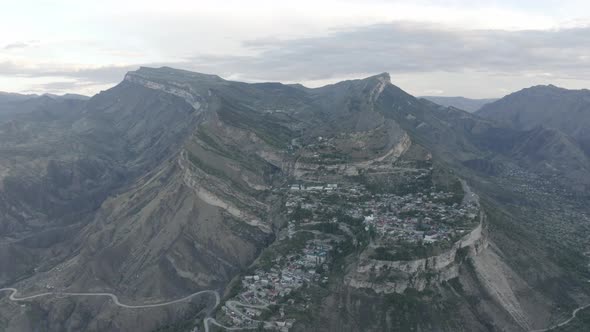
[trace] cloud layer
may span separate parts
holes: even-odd
[[[165,5],[156,0],[106,1],[91,5],[71,0],[52,2],[24,0],[7,6],[4,20],[0,21],[0,30],[12,32],[0,36],[0,90],[38,92],[73,92],[90,94],[121,81],[126,72],[142,66],[168,66],[216,74],[234,80],[299,82],[312,86],[388,71],[398,85],[414,94],[464,95],[470,97],[499,97],[505,92],[537,84],[551,83],[570,88],[588,87],[590,70],[590,3],[585,0],[486,0],[303,0],[293,3],[264,0],[218,2],[211,0],[188,1],[170,0]],[[39,10],[30,12],[30,5]]]
[[[497,75],[539,75],[565,79],[586,79],[590,73],[590,28],[578,28],[542,31],[460,30],[453,30],[438,26],[409,23],[396,23],[375,25],[346,31],[340,31],[324,37],[287,40],[257,40],[245,42],[244,47],[261,51],[257,56],[228,55],[222,56],[197,56],[188,61],[193,67],[208,71],[254,79],[289,80],[315,80],[340,77],[354,73],[376,73],[384,71],[407,74],[439,71],[456,72],[482,71]]]

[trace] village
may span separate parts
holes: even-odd
[[[288,332],[296,320],[289,313],[310,305],[295,294],[312,286],[324,286],[328,285],[333,256],[338,253],[334,246],[349,240],[356,248],[369,242],[376,246],[395,248],[396,244],[413,244],[427,245],[435,243],[452,243],[475,227],[479,220],[479,207],[476,203],[464,201],[462,191],[460,197],[455,193],[436,190],[432,187],[402,195],[391,193],[372,193],[363,185],[355,182],[339,183],[294,183],[280,189],[286,196],[284,212],[288,218],[287,226],[281,231],[275,244],[268,249],[273,255],[262,255],[252,272],[241,276],[235,295],[225,302],[218,316],[218,322],[229,327],[248,329],[262,329]]]
[[[253,274],[242,277],[239,294],[225,303],[222,307],[223,316],[219,321],[224,324],[247,329],[262,327],[268,329],[287,331],[292,325],[295,319],[285,319],[285,307],[296,304],[295,299],[288,296],[300,288],[312,284],[325,284],[329,280],[325,273],[329,270],[328,262],[332,248],[325,240],[314,240],[307,241],[304,248],[300,251],[273,259],[270,265],[255,270]],[[279,307],[277,319],[268,321],[261,319],[273,308]]]
[[[479,211],[479,206],[475,203],[462,204],[462,198],[457,199],[455,193],[433,190],[406,194],[402,196],[390,193],[370,194],[362,185],[352,184],[340,186],[333,184],[317,185],[291,185],[286,205],[288,213],[294,216],[301,226],[311,222],[337,223],[339,215],[362,221],[366,232],[375,233],[373,240],[385,243],[405,242],[419,242],[432,243],[445,240],[449,241],[471,230],[478,221]]]

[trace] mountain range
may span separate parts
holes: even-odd
[[[462,97],[455,97],[433,96],[424,96],[420,97],[433,102],[440,105],[448,107],[453,107],[472,113],[476,112],[484,106],[497,100],[497,98],[477,99],[473,99]]]
[[[0,288],[18,289],[18,296],[49,294],[18,303],[8,291],[0,292],[0,331],[156,331],[225,330],[225,324],[258,323],[247,328],[263,328],[296,331],[536,331],[567,320],[574,310],[590,302],[586,253],[588,249],[590,166],[585,126],[585,92],[538,86],[492,102],[473,114],[412,96],[393,85],[387,73],[315,88],[277,83],[244,83],[177,69],[143,67],[127,74],[121,83],[90,98],[74,97],[0,95]],[[454,229],[439,246],[419,244],[413,251],[374,237],[371,226],[354,220],[374,220],[357,205],[386,215],[392,206],[373,207],[376,196],[394,200],[414,197],[426,210],[455,211],[459,216],[477,208],[472,225]],[[309,248],[327,248],[327,238],[333,250],[310,275],[323,275],[317,286],[311,279],[276,303],[251,304],[270,289],[271,278],[247,303],[240,289],[264,271],[275,278],[283,256],[293,260],[318,254]],[[168,305],[157,305],[201,291],[210,292]],[[107,296],[70,296],[77,293],[116,294],[117,302]],[[409,211],[401,214],[409,224],[421,216]],[[359,216],[341,212],[348,206],[359,210]],[[116,304],[144,305],[136,310]],[[312,194],[317,186],[326,195]],[[298,194],[303,185],[311,193]],[[217,304],[211,293],[221,296]],[[584,324],[575,319],[570,326]]]
[[[551,85],[546,86],[536,86],[513,93],[493,103],[483,106],[476,114],[491,119],[509,127],[521,130],[529,130],[541,126],[558,130],[576,140],[586,152],[590,152],[590,133],[588,129],[590,125],[590,90],[569,90]]]

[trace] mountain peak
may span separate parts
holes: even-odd
[[[141,77],[147,79],[182,82],[193,81],[209,81],[220,82],[224,81],[222,78],[216,75],[207,74],[172,68],[165,66],[157,68],[141,66],[138,70],[127,72],[126,78],[129,76]]]
[[[549,85],[537,85],[521,90],[522,91],[556,91],[554,92],[563,91],[573,91],[567,89],[556,86],[552,84],[547,84]]]
[[[384,72],[373,76],[371,76],[366,79],[376,79],[382,82],[387,83],[391,83],[391,78],[389,73],[388,72]]]

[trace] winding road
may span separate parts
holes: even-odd
[[[573,320],[575,319],[579,311],[583,310],[590,307],[590,304],[587,304],[576,309],[572,312],[571,317],[566,320],[562,322],[547,328],[543,329],[535,330],[529,332],[545,332],[550,331],[556,328],[562,327],[568,324]]]
[[[230,300],[226,302],[226,305],[230,310],[235,312],[246,319],[258,323],[267,323],[264,321],[256,320],[249,317],[244,313],[236,307],[241,307],[259,309],[263,310],[268,308],[269,304],[257,305],[245,304],[238,301]],[[225,329],[230,331],[254,329],[258,328],[258,326],[250,327],[229,327],[225,326],[218,322],[212,317],[207,317],[204,321],[205,332],[209,332],[209,323]]]
[[[25,301],[41,297],[50,296],[75,296],[98,297],[109,297],[117,306],[129,309],[136,309],[160,307],[174,304],[187,301],[198,295],[205,294],[214,294],[216,301],[215,307],[219,306],[220,300],[219,292],[212,290],[207,290],[196,292],[182,298],[164,302],[158,303],[139,305],[130,305],[121,303],[116,295],[111,293],[77,292],[49,292],[23,297],[17,297],[18,290],[14,288],[1,288],[0,292],[5,291],[10,291],[11,293],[9,299],[13,301]]]
[[[209,332],[209,325],[210,323],[226,330],[233,331],[245,330],[259,328],[257,327],[229,327],[221,324],[211,317],[209,317],[204,320],[205,332]]]
[[[231,331],[247,329],[249,328],[227,327],[217,322],[214,318],[210,317],[211,313],[220,305],[220,296],[218,292],[214,290],[205,290],[193,293],[182,298],[177,299],[164,302],[150,304],[136,305],[132,305],[121,303],[119,299],[115,294],[110,293],[80,292],[48,292],[22,297],[17,297],[18,291],[16,288],[0,288],[0,292],[10,291],[9,299],[12,301],[19,302],[31,300],[42,297],[51,296],[75,296],[98,297],[107,297],[111,299],[116,306],[128,309],[133,309],[152,308],[166,306],[187,301],[197,296],[204,294],[213,294],[215,298],[215,304],[207,313],[207,317],[203,320],[205,332],[209,332],[209,323]],[[237,309],[238,306],[245,307],[249,307],[261,309],[267,308],[267,305],[263,305],[259,306],[243,304],[236,301],[228,301],[228,307],[232,310],[238,312],[242,315],[247,316]]]

